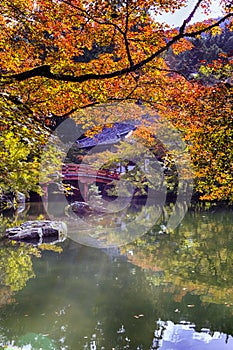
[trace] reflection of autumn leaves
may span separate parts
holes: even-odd
[[[5,247],[0,248],[0,280],[2,287],[0,290],[0,298],[3,300],[10,300],[11,292],[16,292],[22,289],[26,285],[27,281],[35,276],[33,269],[32,256],[39,258],[42,250],[51,250],[59,253],[63,250],[61,247],[44,244],[39,247],[39,248],[29,245],[20,244],[20,245],[12,243],[12,245]]]
[[[11,246],[5,247],[0,248],[0,285],[1,283],[0,292],[0,306],[9,303],[13,301],[12,296],[14,293],[20,290],[25,287],[29,279],[35,277],[33,269],[32,257],[36,257],[39,258],[41,250],[51,250],[58,253],[62,251],[61,247],[45,244],[41,245],[40,248],[34,247],[30,245],[26,245],[22,244],[18,245],[13,243]]]
[[[136,243],[125,248],[131,262],[147,270],[147,276],[151,283],[160,284],[164,284],[164,290],[172,292],[176,301],[181,301],[184,296],[189,292],[200,295],[203,302],[212,302],[226,305],[228,307],[233,307],[232,268],[233,251],[230,243],[231,237],[229,234],[232,229],[231,213],[213,212],[199,212],[197,213],[189,213],[183,221],[181,226],[174,232],[169,235],[152,235],[141,238]]]
[[[32,256],[40,256],[39,250],[35,247],[23,245],[17,246],[18,245],[8,247],[4,247],[0,252],[0,261],[1,281],[2,285],[9,286],[11,291],[15,292],[23,288],[26,284],[29,279],[35,276],[33,271],[32,260],[31,261]]]
[[[6,286],[1,286],[0,289],[0,307],[4,305],[12,303],[15,300],[12,297],[13,292],[11,291],[10,287]]]

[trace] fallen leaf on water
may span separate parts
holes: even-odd
[[[133,317],[137,319],[141,317],[144,317],[144,314],[140,314],[138,315],[134,315]]]

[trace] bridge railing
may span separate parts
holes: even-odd
[[[96,169],[86,164],[74,164],[68,163],[70,164],[64,164],[62,167],[62,175],[63,179],[77,178],[77,179],[81,177],[88,177],[105,178],[111,180],[119,180],[120,174],[120,172],[116,170],[100,169]]]

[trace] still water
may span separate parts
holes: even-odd
[[[68,239],[60,245],[36,247],[1,242],[0,261],[0,348],[5,349],[108,350],[116,349],[145,350],[159,349],[164,350],[205,350],[233,350],[233,288],[232,284],[233,250],[232,232],[233,222],[232,210],[228,209],[189,211],[180,225],[174,232],[160,234],[157,226],[149,233],[122,247],[101,249],[86,246]],[[10,224],[13,225],[26,219],[36,219],[37,210],[30,208],[26,217],[20,216]],[[2,230],[13,218],[2,218]]]

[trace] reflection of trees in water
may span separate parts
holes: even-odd
[[[138,346],[144,349],[151,349],[155,335],[156,322],[159,318],[163,320],[170,320],[176,324],[183,320],[189,320],[195,323],[197,331],[204,327],[209,327],[211,331],[218,330],[224,333],[233,334],[233,318],[227,306],[203,303],[200,296],[188,293],[180,300],[174,300],[173,296],[180,289],[172,290],[172,284],[162,284],[154,285],[154,273],[127,262],[123,256],[117,256],[116,252],[108,249],[103,251],[78,245],[71,241],[67,241],[62,254],[45,254],[43,259],[36,259],[34,268],[37,278],[32,280],[28,287],[22,290],[16,297],[17,303],[13,306],[6,306],[2,313],[2,328],[1,333],[11,339],[17,339],[28,332],[47,334],[48,338],[54,339],[59,349],[65,346],[69,349],[84,349],[85,343],[93,344],[95,340],[99,350],[103,346],[107,349],[117,348],[121,349],[128,344],[130,350],[135,350]],[[167,240],[168,236],[164,235],[162,239]],[[22,317],[22,310],[24,315],[30,315],[27,317]],[[59,342],[63,338],[63,343]],[[20,319],[20,327],[18,323]]]
[[[0,249],[0,305],[11,300],[11,295],[16,292],[17,292],[25,287],[29,279],[35,277],[35,274],[33,270],[33,266],[32,257],[40,258],[42,250],[52,250],[59,253],[63,250],[60,247],[52,246],[48,244],[41,244],[39,248],[36,247],[29,244],[21,244],[9,242],[7,246],[1,246]],[[8,299],[7,294],[10,294]]]
[[[96,212],[85,215],[70,211],[65,217],[65,206],[61,203],[56,204],[55,211],[59,205],[59,207],[61,214],[58,219],[67,223],[68,231],[68,236],[73,240],[79,243],[87,245],[101,248],[113,246],[119,246],[135,240],[153,227],[154,223],[159,219],[162,213],[162,207],[159,205],[152,205],[152,204],[145,206],[140,204],[136,205],[136,204],[125,205],[122,210],[119,208],[110,207],[103,208],[102,212]],[[53,207],[50,212],[50,219],[56,220],[57,216],[53,212]]]
[[[16,210],[13,214],[15,215],[5,216],[1,215],[0,219],[0,296],[0,306],[2,306],[13,301],[12,297],[17,292],[24,288],[29,280],[35,276],[33,269],[33,264],[32,257],[40,258],[42,250],[52,250],[56,252],[62,252],[62,247],[53,246],[46,244],[41,244],[40,247],[33,246],[29,244],[11,242],[3,237],[7,228],[18,226],[24,222],[28,218],[33,219],[35,218],[40,219],[44,217],[38,214],[38,205],[36,205],[35,213],[33,213],[33,206],[28,206],[26,212],[19,214]],[[32,215],[28,215],[32,208]]]
[[[150,234],[140,238],[134,243],[128,246],[121,251],[127,253],[129,260],[133,263],[140,266],[146,270],[147,280],[154,285],[163,285],[164,291],[171,293],[174,301],[178,303],[177,312],[180,316],[180,311],[185,315],[189,306],[193,316],[197,321],[206,317],[203,312],[211,315],[209,318],[214,329],[217,323],[220,328],[224,323],[224,312],[232,316],[233,306],[232,269],[233,250],[232,239],[232,211],[217,211],[195,212],[190,212],[183,221],[181,225],[172,233],[164,235],[158,234],[156,230]],[[195,311],[200,309],[201,311],[198,317],[195,317]],[[191,298],[198,298],[192,302]],[[232,335],[232,326],[229,331]],[[213,309],[218,311],[213,314]],[[213,303],[218,304],[213,307]],[[187,305],[183,304],[187,301]]]
[[[17,303],[11,308],[5,308],[3,313],[1,334],[6,334],[8,339],[18,339],[21,335],[23,328],[23,334],[29,332],[47,334],[50,339],[64,339],[64,343],[59,345],[59,349],[67,345],[69,349],[81,349],[85,344],[85,336],[91,337],[92,333],[98,332],[94,328],[98,320],[103,323],[105,349],[110,349],[115,345],[125,342],[123,333],[117,333],[125,320],[133,348],[135,344],[140,344],[143,339],[145,345],[149,347],[150,337],[153,332],[153,322],[154,318],[151,303],[153,296],[145,289],[142,294],[141,287],[144,280],[144,273],[139,269],[135,270],[133,266],[120,257],[116,257],[112,251],[107,251],[107,255],[99,250],[82,247],[77,248],[77,244],[67,242],[67,247],[61,255],[54,255],[46,254],[46,259],[40,259],[36,261],[38,274],[37,279],[31,281],[29,288],[25,288],[16,298]],[[133,316],[143,311],[147,313],[147,318],[137,319]],[[20,318],[21,326],[17,323]],[[134,298],[135,302],[130,302]],[[25,314],[30,316],[25,318]]]
[[[152,348],[157,319],[170,320],[176,325],[185,320],[194,323],[196,332],[200,332],[202,327],[208,328],[210,332],[219,331],[226,334],[233,334],[233,326],[231,284],[232,245],[231,240],[232,217],[230,212],[200,212],[187,215],[181,226],[174,232],[163,234],[156,234],[161,230],[159,225],[145,237],[141,237],[133,244],[126,246],[125,251],[132,263],[127,262],[124,256],[119,256],[112,250],[104,250],[107,254],[97,249],[80,246],[71,241],[67,241],[62,254],[46,254],[46,259],[36,259],[34,267],[38,279],[32,279],[30,285],[15,296],[17,301],[13,309],[9,306],[2,307],[2,333],[14,339],[20,336],[22,330],[16,323],[22,320],[24,332],[31,331],[32,323],[34,333],[49,334],[48,337],[59,343],[59,349],[66,345],[69,349],[84,348],[87,341],[89,345],[96,339],[92,334],[100,335],[99,349],[102,345],[107,349],[114,347],[121,349],[128,344],[130,349],[134,350],[142,344],[144,350]],[[1,257],[0,266],[2,276],[5,270],[1,266],[11,253],[6,247],[0,251]],[[27,248],[21,248],[14,256],[16,260],[21,251],[20,257],[29,254]],[[22,319],[22,310],[31,317]],[[117,333],[123,324],[125,333]],[[61,345],[58,340],[65,337],[65,342]],[[11,248],[16,251],[21,246]],[[97,325],[102,331],[94,329]],[[37,309],[34,305],[40,305]],[[126,342],[126,336],[130,341]]]
[[[156,232],[146,235],[130,246],[126,249],[133,251],[133,255],[129,256],[130,261],[136,261],[138,256],[141,256],[142,267],[145,259],[149,268],[163,272],[165,281],[178,286],[184,283],[190,286],[189,290],[204,290],[213,292],[213,288],[216,288],[215,299],[217,296],[217,302],[221,302],[222,293],[218,296],[217,290],[229,290],[229,295],[232,287],[231,279],[232,273],[232,268],[233,248],[231,240],[232,221],[230,213],[211,212],[199,213],[192,212],[187,215],[183,222],[174,232],[167,235],[161,235]]]
[[[32,256],[39,256],[39,252],[36,248],[31,246],[17,245],[13,245],[9,244],[9,246],[1,246],[0,253],[0,305],[4,305],[4,304],[12,301],[12,295],[16,292],[20,290],[25,287],[27,282],[31,278],[36,276],[33,271],[32,260]]]

